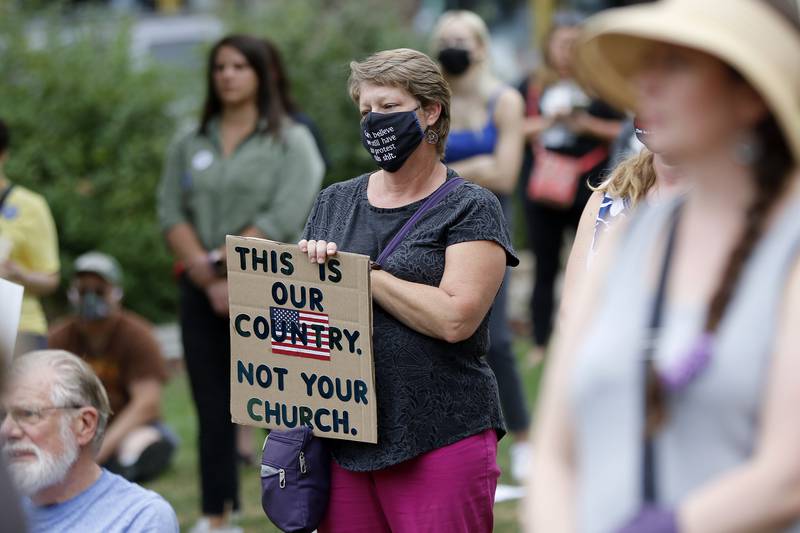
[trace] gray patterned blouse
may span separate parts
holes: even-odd
[[[448,343],[408,328],[375,303],[373,313],[373,333],[378,409],[378,445],[330,440],[334,457],[343,468],[355,471],[370,471],[386,468],[493,427],[501,437],[504,431],[495,377],[485,359],[489,344],[488,313],[474,334],[462,342]],[[393,275],[408,281],[438,286],[444,273],[446,247],[457,243],[480,240],[494,241],[506,250],[507,264],[514,266],[518,264],[497,198],[490,192],[472,183],[465,183],[451,192],[422,218],[386,262],[384,268]],[[397,208],[378,208],[368,204],[367,189],[369,174],[335,184],[320,192],[304,230],[304,238],[337,242],[339,250],[369,255],[373,260],[424,200]],[[457,175],[449,169],[448,180]]]

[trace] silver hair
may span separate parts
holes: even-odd
[[[50,393],[54,406],[71,406],[92,407],[96,409],[98,413],[97,427],[91,443],[93,449],[96,453],[101,446],[111,412],[110,405],[106,391],[100,380],[90,366],[80,358],[69,352],[62,350],[38,350],[23,355],[15,359],[12,364],[10,374],[12,384],[16,377],[32,372],[39,372],[48,367],[54,371],[55,378]]]

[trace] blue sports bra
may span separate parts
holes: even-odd
[[[460,161],[478,155],[493,154],[498,136],[498,131],[494,121],[494,112],[497,100],[504,87],[500,87],[490,98],[488,104],[488,121],[481,130],[455,130],[450,132],[447,141],[445,152],[444,163],[450,163]]]

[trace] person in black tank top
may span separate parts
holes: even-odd
[[[583,20],[582,15],[571,12],[560,12],[554,17],[553,26],[546,39],[544,66],[521,85],[520,90],[526,99],[525,137],[528,143],[520,176],[520,190],[525,210],[529,243],[535,257],[534,277],[530,308],[533,330],[533,346],[528,358],[531,364],[538,364],[544,356],[552,333],[556,298],[555,291],[556,279],[561,269],[561,259],[566,229],[577,227],[584,208],[591,194],[588,184],[597,184],[608,163],[607,148],[620,132],[622,115],[601,101],[590,99],[573,79],[571,51]],[[548,194],[549,188],[537,187],[544,180],[569,180],[573,192],[560,196]],[[561,173],[555,176],[544,168],[547,159],[557,158],[577,166],[573,176],[564,175],[563,166],[553,165]]]

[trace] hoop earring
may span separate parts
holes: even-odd
[[[763,144],[759,138],[751,131],[744,131],[738,137],[733,146],[733,158],[736,163],[743,166],[750,166],[756,163],[763,153]]]
[[[429,144],[434,145],[438,143],[439,139],[439,133],[434,130],[428,128],[425,133],[425,141]]]

